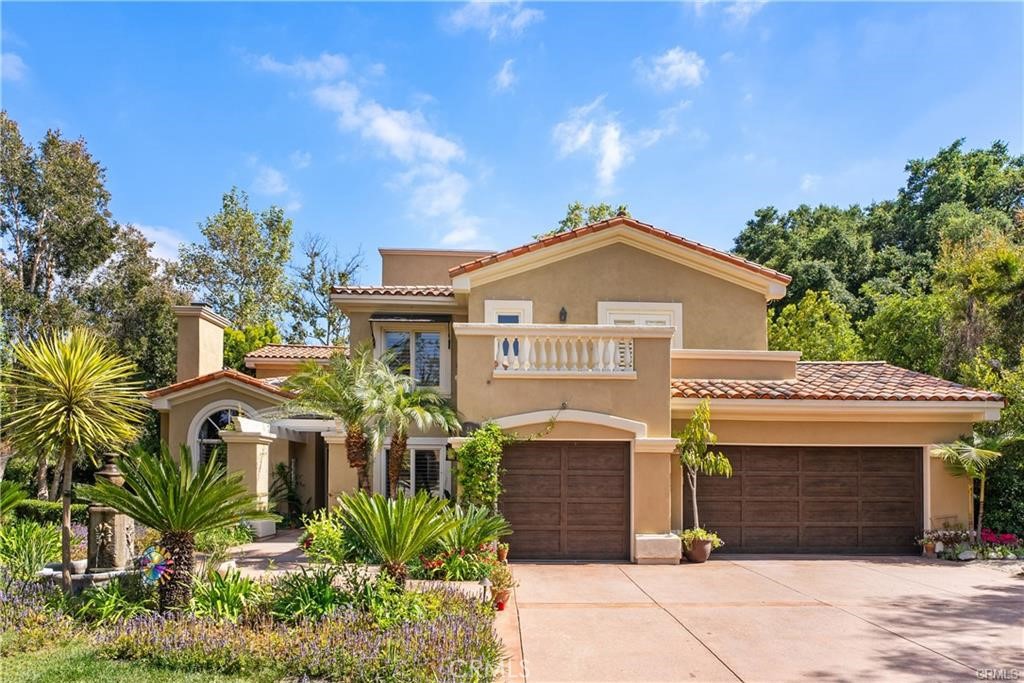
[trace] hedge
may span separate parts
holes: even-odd
[[[26,499],[15,505],[13,512],[15,517],[43,523],[62,524],[62,502],[54,501],[55,502],[33,499]],[[73,503],[71,507],[72,523],[88,524],[88,504]]]

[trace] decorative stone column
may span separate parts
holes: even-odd
[[[88,507],[88,546],[87,569],[89,573],[100,573],[121,570],[127,567],[132,556],[132,548],[134,533],[134,520],[110,507],[92,504]],[[95,475],[95,481],[105,480],[117,486],[123,486],[124,479],[116,464],[116,455],[108,452],[104,457],[104,465]]]
[[[678,564],[681,557],[681,540],[673,531],[673,470],[673,461],[677,459],[674,451],[678,444],[677,440],[672,438],[637,438],[634,442],[633,482],[634,538],[634,561],[640,564]]]
[[[269,425],[261,421],[235,416],[232,420],[233,429],[220,430],[219,435],[227,447],[227,471],[232,473],[238,472],[242,474],[242,482],[256,498],[261,508],[266,510],[269,506],[270,471],[269,460],[269,446],[277,437],[270,430]],[[267,520],[245,521],[257,538],[261,538],[274,535],[277,531],[275,522]]]
[[[349,465],[345,443],[346,433],[339,431],[321,433],[328,449],[328,508],[337,505],[337,497],[343,493],[352,493],[359,490],[357,470]]]

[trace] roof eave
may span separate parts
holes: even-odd
[[[852,421],[889,422],[981,422],[998,420],[1005,403],[999,400],[942,400],[924,399],[878,400],[856,399],[710,398],[713,420],[829,421],[833,422]],[[671,397],[672,414],[688,415],[703,398]]]

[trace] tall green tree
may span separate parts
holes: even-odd
[[[579,201],[574,201],[567,206],[566,214],[558,223],[556,227],[549,231],[534,235],[535,240],[573,230],[589,224],[605,220],[618,215],[629,216],[628,205],[624,204],[614,207],[606,203],[593,204],[588,206]]]
[[[236,188],[223,195],[221,209],[199,226],[205,241],[180,247],[178,281],[184,287],[200,295],[237,328],[279,320],[288,307],[292,294],[286,270],[292,251],[292,221],[285,216],[283,209],[273,206],[260,212],[250,209],[247,194]]]
[[[71,529],[72,471],[76,459],[93,456],[99,449],[117,449],[134,439],[148,407],[139,391],[139,385],[133,379],[136,370],[128,359],[109,351],[99,336],[83,329],[75,329],[65,336],[43,335],[34,341],[17,345],[14,352],[16,362],[6,378],[16,401],[7,426],[17,443],[44,452],[55,451],[60,454],[62,469],[63,510],[62,527],[63,584],[66,590],[71,589]]]
[[[941,375],[945,341],[946,306],[942,297],[934,294],[917,293],[910,296],[893,294],[879,298],[875,306],[875,312],[858,326],[863,343],[863,354],[865,358],[885,361],[898,366],[933,375]]]
[[[275,323],[267,321],[260,324],[253,324],[240,329],[229,327],[224,330],[224,366],[245,372],[245,356],[250,352],[270,344],[278,344],[282,342],[282,338]]]
[[[777,315],[773,315],[769,322],[769,348],[773,350],[796,350],[802,352],[804,360],[856,360],[862,356],[862,343],[854,329],[849,314],[841,305],[831,300],[828,293],[809,290],[800,302],[786,305]]]
[[[301,267],[295,268],[293,274],[293,284],[294,297],[290,310],[292,321],[289,339],[292,343],[305,343],[310,341],[325,345],[341,345],[347,340],[347,319],[331,301],[331,287],[350,285],[361,264],[362,257],[360,252],[343,261],[336,250],[330,246],[324,237],[315,234],[305,236],[300,246],[303,259]]]

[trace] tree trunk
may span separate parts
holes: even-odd
[[[173,560],[170,571],[162,576],[158,589],[159,607],[160,613],[186,608],[191,601],[195,556],[194,534],[187,532],[165,532],[161,538],[161,544]]]
[[[351,467],[356,469],[359,489],[366,492],[370,492],[370,484],[367,469],[368,462],[367,451],[367,439],[360,425],[346,425],[346,454]]]
[[[389,457],[388,462],[388,480],[390,497],[395,498],[397,495],[399,480],[401,475],[401,469],[407,448],[407,434],[396,432],[392,437]]]
[[[687,479],[689,483],[691,492],[691,501],[693,517],[693,528],[700,528],[698,509],[696,494],[697,484],[697,473],[689,469],[687,471]]]
[[[40,500],[50,500],[47,478],[48,462],[45,454],[38,458],[35,477],[36,483],[36,498]]]
[[[73,463],[73,447],[70,440],[65,440],[63,451],[63,498],[62,521],[62,583],[65,592],[69,594],[72,586],[71,575],[71,510],[72,494],[71,490]]]
[[[61,486],[64,464],[63,456],[58,458],[58,460],[55,464],[52,471],[52,479],[48,489],[47,499],[50,501],[56,501],[63,490]]]
[[[984,473],[979,480],[979,502],[977,518],[977,533],[976,542],[980,544],[982,543],[982,539],[981,535],[983,527],[984,501],[985,501],[985,487],[986,479]]]

